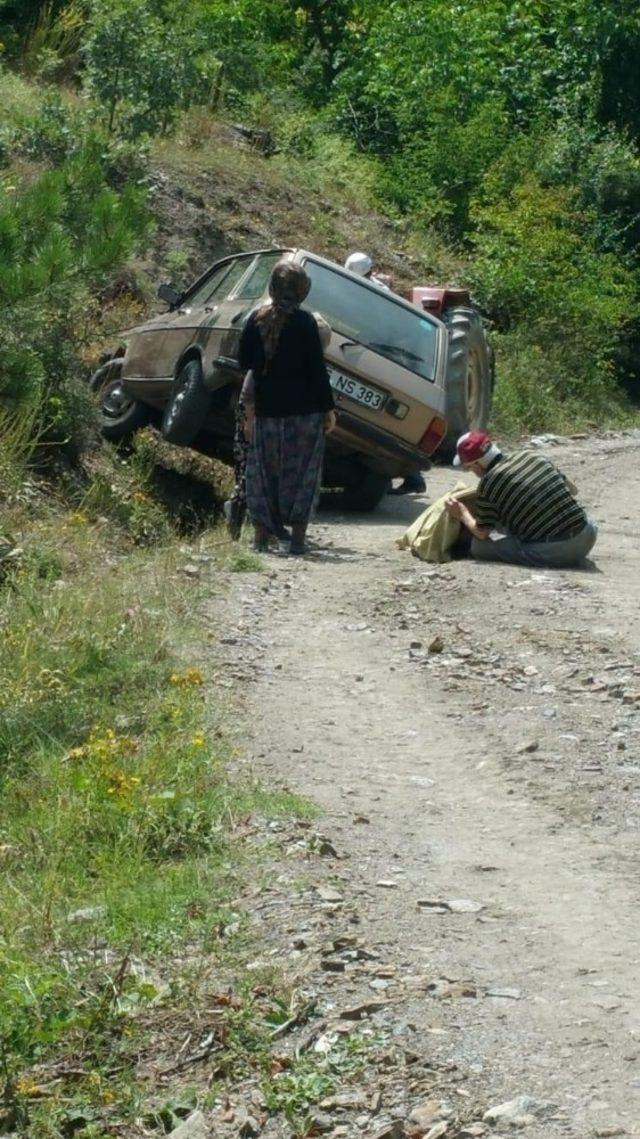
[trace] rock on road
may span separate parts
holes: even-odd
[[[525,1096],[547,1107],[545,1116],[527,1115],[522,1132],[533,1139],[640,1133],[640,941],[638,851],[640,828],[640,562],[637,537],[640,432],[544,447],[579,487],[579,495],[601,528],[592,569],[556,572],[467,562],[430,567],[395,548],[395,541],[426,503],[449,487],[456,476],[446,468],[430,471],[426,498],[387,498],[375,516],[320,515],[312,536],[318,546],[308,560],[266,557],[264,575],[233,575],[218,621],[234,633],[233,660],[250,662],[254,681],[242,691],[251,734],[243,762],[265,780],[284,784],[320,805],[324,830],[347,855],[350,887],[359,898],[359,932],[394,957],[402,977],[427,974],[449,989],[413,997],[405,1013],[439,1065],[456,1065],[480,1089],[486,1108]],[[492,1135],[510,1125],[489,1119]]]

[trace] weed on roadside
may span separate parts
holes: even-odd
[[[242,922],[228,904],[250,855],[229,841],[234,827],[257,811],[270,818],[303,807],[294,796],[231,783],[226,768],[232,753],[220,723],[224,717],[199,662],[174,656],[173,641],[179,626],[184,654],[185,622],[193,611],[195,585],[180,573],[181,553],[174,545],[112,555],[103,523],[93,523],[87,509],[41,521],[0,594],[0,784],[0,1062],[4,1091],[0,1115],[0,1131],[57,1139],[73,1134],[101,1137],[146,1114],[151,1089],[135,1070],[150,1050],[156,1061],[162,1047],[151,1045],[166,1018],[171,1027],[201,999],[189,981],[190,964],[207,959],[212,972],[246,943]],[[259,1063],[262,1008],[254,995],[225,1012],[219,1070]],[[166,1066],[175,1061],[175,1038],[168,1036]]]

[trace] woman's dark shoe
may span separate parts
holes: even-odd
[[[238,541],[240,537],[246,511],[246,504],[233,498],[224,502],[223,509],[229,535],[233,541]]]
[[[269,543],[269,532],[266,527],[259,524],[255,524],[254,531],[254,536],[253,547],[255,552],[264,553],[268,551]]]
[[[291,542],[289,552],[292,556],[303,556],[307,551],[305,540],[306,534],[306,525],[292,525],[292,531]]]

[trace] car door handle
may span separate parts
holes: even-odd
[[[339,346],[343,352],[347,347],[363,347],[359,342],[349,341],[343,341]]]
[[[245,318],[246,314],[248,310],[247,307],[239,312],[231,319],[230,323],[233,327],[235,325]]]

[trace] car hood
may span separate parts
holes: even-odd
[[[164,313],[156,316],[141,324],[126,328],[120,331],[120,336],[124,339],[140,333],[156,331],[167,326],[171,316],[171,313]]]

